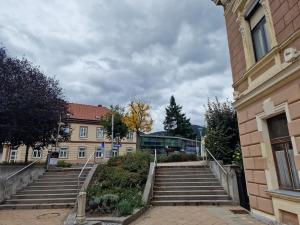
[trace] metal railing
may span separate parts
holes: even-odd
[[[209,150],[205,149],[204,151],[208,153],[216,163],[221,170],[224,174],[226,177],[226,182],[228,194],[230,196],[229,180],[229,176],[227,171],[225,169],[216,159]],[[220,183],[221,181],[221,172],[220,174]],[[207,158],[207,154],[206,157],[206,161],[208,161]]]
[[[77,183],[77,190],[79,194],[80,188],[80,178],[83,172],[87,166],[89,161],[90,161],[93,156],[94,156],[94,164],[95,162],[96,152],[97,151],[93,152],[87,160],[83,167],[82,168],[78,176]]]
[[[25,166],[19,170],[10,175],[5,178],[4,190],[5,196],[7,192],[7,185],[9,180],[22,172],[28,168],[32,166],[41,160],[42,159],[38,159],[29,164]]]
[[[154,162],[153,160],[154,165],[152,169],[152,176],[154,174],[155,168],[157,165],[157,151],[155,148],[154,155]]]

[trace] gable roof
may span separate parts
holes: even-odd
[[[89,120],[98,120],[106,114],[110,112],[110,111],[108,108],[104,107],[101,105],[98,106],[81,104],[75,103],[69,103],[69,104],[70,118],[74,119]]]

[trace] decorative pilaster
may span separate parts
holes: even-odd
[[[254,54],[250,28],[248,23],[243,16],[240,11],[238,14],[237,21],[239,23],[240,27],[239,29],[242,37],[243,46],[244,48],[245,58],[247,70],[255,63],[255,59]]]

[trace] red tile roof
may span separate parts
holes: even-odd
[[[99,119],[110,111],[109,109],[100,105],[98,106],[81,104],[73,103],[69,103],[69,110],[71,114],[70,118],[76,119],[95,120],[99,120]]]

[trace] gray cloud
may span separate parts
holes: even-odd
[[[169,102],[170,95],[174,94],[179,104],[183,105],[184,110],[193,123],[203,124],[204,105],[209,97],[217,96],[222,99],[231,98],[231,75],[228,57],[227,41],[222,9],[214,6],[210,0],[166,0],[162,1],[156,0],[143,1],[135,0],[96,0],[86,1],[74,0],[66,2],[56,1],[11,0],[2,2],[0,10],[0,43],[5,46],[10,54],[19,57],[24,56],[40,67],[48,76],[54,76],[60,80],[68,100],[74,102],[109,105],[114,104],[125,104],[134,98],[141,98],[152,104],[152,114],[155,121],[155,130],[161,129],[164,116],[164,108]]]

